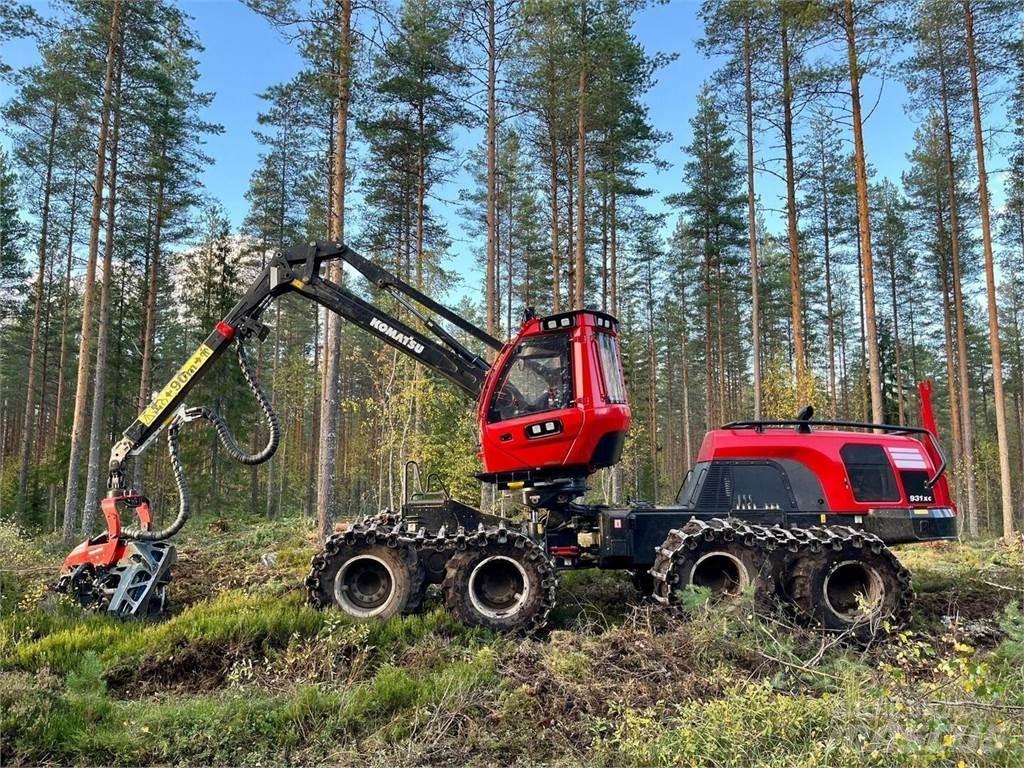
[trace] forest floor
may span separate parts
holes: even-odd
[[[121,622],[82,613],[45,591],[64,552],[53,540],[22,538],[10,527],[0,527],[0,764],[156,764],[199,765],[358,764],[369,767],[432,764],[570,765],[835,766],[1024,766],[1024,553],[990,544],[903,547],[898,554],[913,571],[917,598],[913,626],[882,644],[862,650],[789,625],[783,616],[753,616],[748,605],[710,607],[696,598],[681,616],[642,604],[625,575],[590,571],[564,575],[551,633],[523,641],[463,627],[429,599],[426,614],[358,625],[338,613],[309,609],[301,586],[314,545],[302,520],[272,521],[193,523],[181,540],[172,591],[173,616],[157,623]]]

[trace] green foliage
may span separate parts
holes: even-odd
[[[659,765],[844,766],[916,766],[974,764],[980,759],[986,765],[1014,765],[1024,747],[1007,721],[990,728],[977,715],[926,707],[896,708],[850,689],[842,695],[796,696],[774,691],[768,681],[741,684],[731,688],[725,698],[668,705],[658,710],[612,710],[614,725],[610,736],[598,744],[600,755],[611,765]]]
[[[1018,672],[1024,667],[1024,611],[1022,611],[1020,603],[1010,602],[1005,608],[999,622],[999,626],[1006,636],[997,650],[997,656],[1014,670]]]

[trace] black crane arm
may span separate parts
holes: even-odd
[[[502,349],[502,343],[473,324],[341,243],[316,241],[275,254],[238,302],[128,428],[110,454],[108,489],[124,488],[123,465],[128,456],[138,454],[170,422],[190,390],[199,382],[234,339],[264,338],[269,331],[259,318],[275,299],[287,293],[297,293],[325,307],[450,380],[474,399],[478,398],[490,366],[487,361],[464,346],[427,313],[439,316],[495,350]],[[434,339],[322,275],[327,264],[337,261],[347,263],[380,289],[388,293],[422,322]]]

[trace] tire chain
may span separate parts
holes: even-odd
[[[321,580],[323,574],[344,545],[355,547],[366,547],[381,544],[393,549],[404,549],[403,559],[410,563],[411,584],[410,589],[410,600],[421,593],[425,573],[418,565],[417,549],[411,545],[410,539],[402,534],[400,517],[383,513],[361,519],[344,531],[333,534],[326,539],[323,549],[312,557],[310,572],[305,581],[309,602],[318,609],[328,608],[333,603],[324,600],[323,592],[332,593],[332,589],[321,590]]]
[[[875,554],[887,556],[894,568],[899,586],[899,593],[894,611],[889,620],[896,628],[905,625],[910,619],[910,608],[914,598],[910,572],[896,558],[880,538],[865,531],[847,526],[815,526],[804,528],[789,528],[751,524],[735,519],[716,519],[706,521],[693,519],[681,529],[672,529],[663,544],[657,548],[655,562],[650,571],[655,582],[654,597],[661,604],[671,603],[673,592],[678,588],[679,576],[674,567],[686,551],[694,549],[701,541],[714,542],[726,542],[737,541],[747,547],[756,549],[766,557],[765,561],[775,573],[784,573],[797,558],[819,555],[829,550],[839,551],[849,544],[856,549],[868,548]]]
[[[331,606],[322,599],[321,578],[329,563],[329,558],[336,555],[342,543],[350,545],[382,543],[391,548],[405,548],[418,557],[423,551],[442,551],[450,557],[460,552],[495,544],[512,544],[515,548],[524,550],[526,559],[536,564],[542,580],[542,608],[531,620],[526,631],[529,635],[543,629],[555,604],[558,581],[556,569],[542,547],[524,532],[510,529],[502,525],[484,527],[482,523],[474,532],[460,527],[452,534],[443,525],[435,534],[428,534],[423,526],[413,535],[403,529],[402,516],[386,512],[364,518],[347,529],[328,538],[322,551],[314,555],[311,561],[311,570],[306,580],[307,592],[311,604],[320,610]],[[414,568],[409,613],[421,608],[424,574],[423,568]]]
[[[702,542],[736,542],[765,556],[766,565],[770,563],[772,553],[782,544],[775,534],[775,528],[746,523],[733,519],[714,519],[707,521],[693,519],[682,528],[670,530],[663,544],[656,548],[654,564],[650,570],[654,583],[653,597],[661,604],[669,604],[675,591],[680,588],[679,577],[675,567],[686,551],[693,550]]]

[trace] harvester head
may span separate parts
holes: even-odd
[[[106,612],[121,618],[156,616],[166,608],[166,589],[171,577],[170,570],[176,559],[175,546],[167,541],[136,541],[124,537],[118,506],[122,505],[134,509],[142,527],[148,531],[151,525],[149,501],[138,493],[105,498],[101,505],[107,525],[106,531],[79,544],[67,557],[62,565],[56,590],[69,596],[83,607],[98,612]]]

